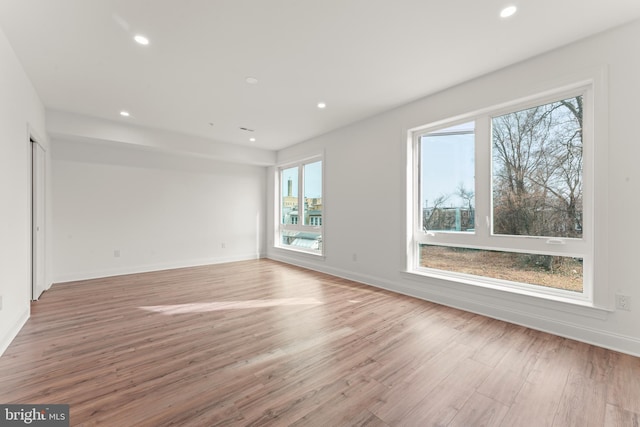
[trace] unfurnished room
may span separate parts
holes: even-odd
[[[640,426],[640,281],[638,273],[640,231],[634,216],[640,209],[640,146],[638,132],[640,81],[640,2],[636,0],[443,1],[169,0],[0,0],[0,426],[379,426],[511,427]]]

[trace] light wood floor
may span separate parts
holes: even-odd
[[[640,359],[536,331],[268,260],[260,260],[54,285],[32,308],[32,316],[0,360],[0,403],[70,403],[72,425],[143,426],[187,425],[192,426],[475,426],[638,426],[640,422]]]

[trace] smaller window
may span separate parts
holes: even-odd
[[[323,199],[322,194],[323,167],[322,161],[316,158],[309,161],[302,162],[279,169],[279,180],[280,200],[278,204],[280,222],[278,232],[277,246],[281,248],[296,250],[318,254],[323,254],[322,234]]]

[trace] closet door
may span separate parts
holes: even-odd
[[[32,141],[31,145],[32,147],[32,300],[37,300],[46,288],[45,280],[45,153],[43,148],[36,142]]]

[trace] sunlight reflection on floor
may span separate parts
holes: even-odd
[[[219,301],[199,303],[178,304],[172,305],[144,306],[138,307],[144,310],[168,315],[194,313],[200,313],[216,311],[246,309],[287,306],[310,305],[318,305],[323,303],[315,298],[283,298],[281,299],[259,300],[233,301]]]

